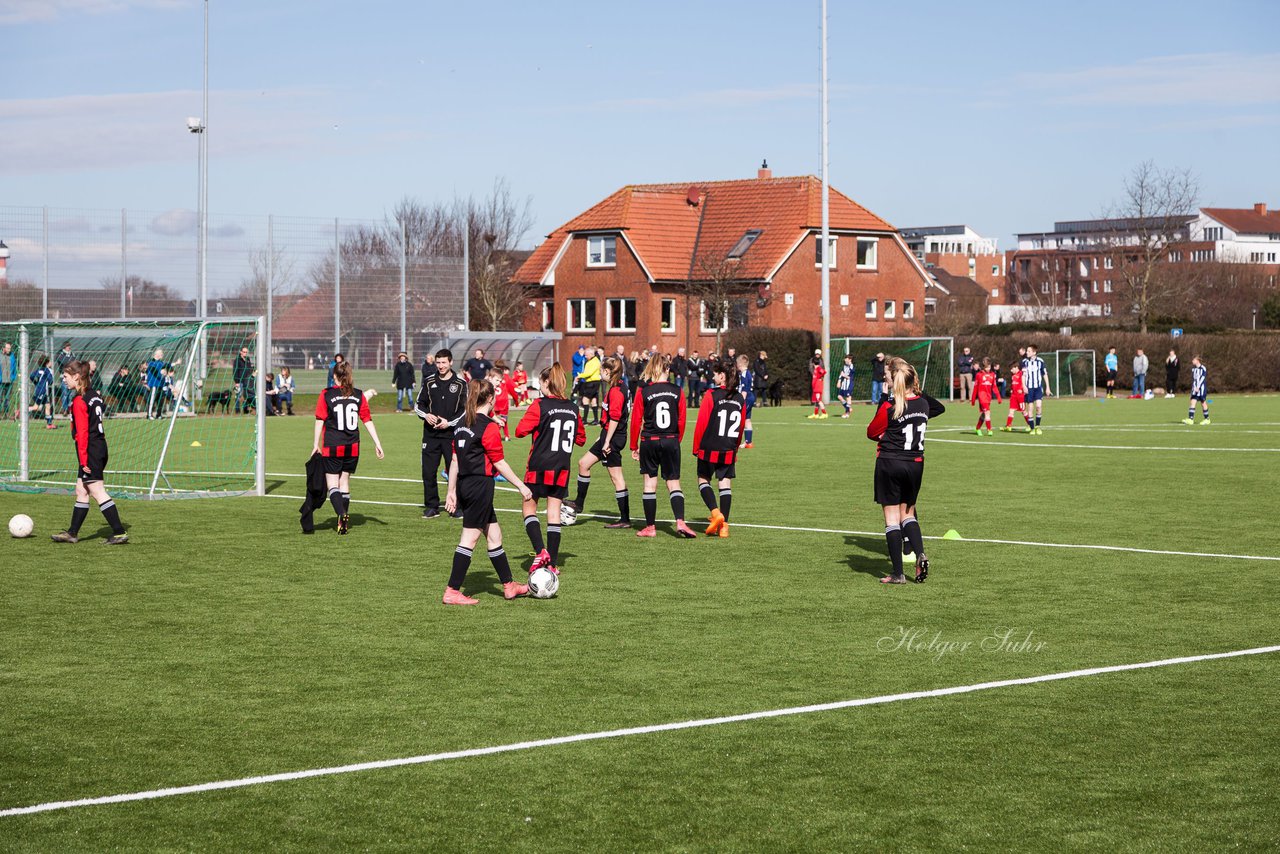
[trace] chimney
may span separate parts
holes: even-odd
[[[1264,203],[1255,203],[1253,207],[1255,213],[1261,215],[1267,215],[1267,205]]]
[[[762,164],[758,171],[757,178],[761,180],[772,178],[772,173],[767,164],[767,160],[762,160]]]

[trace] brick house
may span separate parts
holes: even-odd
[[[756,179],[625,186],[554,231],[518,270],[512,281],[531,289],[534,312],[526,328],[562,331],[565,353],[592,342],[611,351],[620,343],[629,351],[656,344],[666,352],[682,347],[707,353],[716,346],[715,311],[709,321],[704,298],[710,282],[733,280],[729,310],[720,322],[722,330],[750,326],[821,330],[820,291],[821,182],[813,176],[775,178],[763,168]],[[927,274],[893,226],[832,188],[829,215],[833,251],[830,278],[832,335],[881,336],[921,335]]]

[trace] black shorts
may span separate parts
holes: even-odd
[[[736,475],[736,463],[731,463],[726,465],[714,463],[698,458],[697,463],[697,477],[711,481],[718,481],[724,479],[734,479]]]
[[[359,457],[353,456],[337,457],[335,456],[322,457],[324,472],[327,475],[337,475],[343,473],[353,473],[356,471]]]
[[[1116,381],[1117,377],[1117,370],[1112,369],[1107,371],[1107,380],[1111,382]]]
[[[639,461],[641,474],[645,476],[660,476],[665,480],[677,480],[680,476],[680,449],[679,440],[673,437],[654,440],[642,440],[639,444]]]
[[[883,506],[904,504],[916,505],[923,478],[924,463],[911,460],[877,458],[874,477],[874,502]]]
[[[585,381],[587,380],[579,380],[578,385],[578,393],[580,398],[594,399],[599,396],[600,382],[597,380]]]
[[[86,466],[78,469],[78,479],[84,483],[103,482],[105,470],[108,460],[108,456],[105,452],[97,453],[89,452]],[[88,471],[84,471],[87,466]]]
[[[558,486],[553,484],[531,483],[526,481],[526,485],[530,490],[534,499],[554,498],[563,501],[568,498],[569,493],[568,486]]]
[[[614,432],[613,442],[606,451],[604,444],[605,432],[603,431],[588,452],[601,460],[605,468],[616,468],[622,466],[622,451],[626,446],[626,432],[622,424]]]
[[[485,530],[490,524],[498,522],[494,508],[494,499],[495,487],[493,478],[481,475],[460,476],[456,491],[457,506],[462,513],[463,528]]]

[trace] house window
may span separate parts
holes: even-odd
[[[729,306],[727,302],[722,304],[722,309],[720,313],[720,321],[718,331],[714,323],[715,318],[709,316],[708,305],[705,301],[700,301],[700,329],[703,334],[713,334],[719,331],[727,331],[729,327]]]
[[[616,236],[605,236],[588,236],[587,241],[587,267],[611,267],[616,266],[616,246],[617,240]]]
[[[1049,282],[1045,282],[1041,284],[1041,290],[1042,294],[1049,294]]]
[[[924,306],[924,312],[925,316],[930,316],[936,314],[936,299],[926,298]]]
[[[748,229],[726,256],[731,259],[742,257],[745,254],[762,232],[760,229]]]
[[[607,332],[634,332],[636,328],[636,299],[629,299],[616,298],[607,300]]]
[[[1103,289],[1105,293],[1112,293],[1113,289],[1112,279],[1105,279],[1103,285]]]
[[[596,330],[596,301],[592,299],[569,299],[568,304],[568,330],[576,332],[591,331]]]
[[[992,277],[1000,277],[1001,271],[999,265],[992,265]]]
[[[1205,241],[1217,241],[1222,240],[1224,231],[1222,227],[1209,227],[1205,229]]]
[[[1096,294],[1099,290],[1098,282],[1094,281],[1092,284],[1092,292]]]
[[[837,236],[829,236],[830,258],[830,269],[835,269],[837,266]],[[815,237],[815,267],[821,267],[822,263],[821,246],[821,236],[820,234]]]
[[[1168,260],[1171,262],[1180,262],[1183,260],[1182,251],[1174,250],[1169,252]]]
[[[843,307],[847,307],[850,303],[850,299],[848,294],[840,294],[840,305]]]
[[[863,238],[859,237],[857,243],[857,269],[872,270],[877,269],[877,252],[878,240],[874,238]]]
[[[1113,269],[1114,265],[1114,261],[1112,257],[1108,256],[1103,259],[1104,264],[1103,265],[1105,269]]]
[[[663,333],[673,334],[676,330],[676,299],[662,299],[660,310],[660,328]]]
[[[887,320],[896,318],[896,305],[894,300],[888,300],[884,302],[883,318]]]
[[[902,304],[902,319],[907,320],[914,319],[914,301],[910,300],[904,300]]]
[[[544,300],[542,303],[542,329],[545,331],[554,329],[554,300]]]
[[[877,318],[877,301],[873,299],[867,299],[865,302],[865,315],[866,319],[873,320]]]
[[[1103,307],[1103,312],[1104,316],[1110,316],[1112,313],[1112,307],[1110,303],[1106,303]]]
[[[1194,250],[1191,254],[1191,260],[1194,262],[1211,262],[1214,258],[1214,250]]]
[[[992,288],[991,293],[991,298],[998,298],[1000,294],[999,288]],[[905,313],[904,316],[905,318]]]
[[[794,293],[789,292],[784,294],[784,305],[790,306],[794,304]]]

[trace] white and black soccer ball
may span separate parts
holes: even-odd
[[[559,586],[559,575],[544,567],[536,570],[530,574],[528,581],[530,595],[534,598],[543,599],[548,599],[553,597],[557,594]]]
[[[577,512],[571,504],[566,502],[561,504],[560,514],[561,524],[565,526],[573,526],[576,522],[577,516]]]
[[[31,536],[34,530],[34,522],[30,516],[23,514],[17,514],[10,519],[8,525],[11,536],[15,538],[26,538]]]

